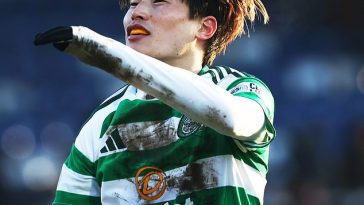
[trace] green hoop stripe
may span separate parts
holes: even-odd
[[[74,144],[73,144],[70,155],[68,157],[65,162],[65,164],[68,168],[77,173],[84,175],[91,176],[95,177],[96,169],[96,164],[92,162],[82,153],[78,150]]]
[[[84,195],[75,194],[62,191],[58,191],[57,190],[55,199],[52,205],[101,205],[101,199],[100,197],[96,197]],[[63,203],[63,201],[65,201],[68,203]]]

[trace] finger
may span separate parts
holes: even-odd
[[[68,42],[72,40],[73,36],[72,32],[72,28],[69,26],[60,26],[49,30],[43,33],[39,33],[35,36],[34,40],[34,44],[37,45],[42,45],[46,44],[51,43]]]

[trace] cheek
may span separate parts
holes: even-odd
[[[123,22],[124,30],[126,30],[126,25],[128,25],[131,19],[129,10],[125,15],[123,19]]]

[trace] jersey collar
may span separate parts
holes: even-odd
[[[206,66],[203,66],[201,70],[199,71],[198,75],[200,76],[206,74],[204,73],[208,73],[206,72],[210,69],[208,65],[204,65]]]

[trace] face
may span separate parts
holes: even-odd
[[[126,37],[126,45],[140,52],[168,63],[176,59],[180,59],[187,55],[189,55],[196,46],[196,32],[200,29],[200,24],[198,20],[193,20],[189,18],[189,9],[187,5],[180,0],[130,0],[130,6],[124,18],[124,25]]]

